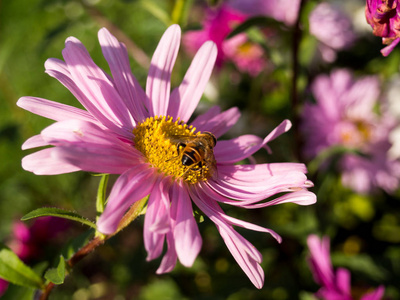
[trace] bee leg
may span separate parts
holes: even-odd
[[[175,156],[165,161],[167,162],[174,159],[178,158],[180,155],[180,149],[181,147],[185,147],[186,145],[183,143],[178,143],[177,146],[177,156]]]

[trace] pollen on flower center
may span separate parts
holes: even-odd
[[[196,150],[199,144],[195,142],[201,134],[201,132],[195,132],[196,128],[191,125],[189,126],[183,121],[178,119],[174,121],[172,117],[160,116],[147,118],[143,123],[138,123],[133,132],[135,136],[134,141],[135,146],[144,156],[147,162],[167,176],[171,176],[178,180],[181,179],[189,183],[193,184],[199,181],[204,181],[211,177],[213,173],[212,169],[207,163],[203,163],[203,157],[193,157],[193,163],[189,165],[182,162],[182,158],[185,153],[191,155],[190,151]]]

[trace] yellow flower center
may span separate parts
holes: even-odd
[[[202,136],[201,132],[195,132],[196,128],[191,125],[189,126],[178,118],[175,122],[172,117],[158,116],[147,118],[143,123],[138,123],[135,129],[133,129],[135,147],[143,154],[147,162],[166,176],[171,176],[178,180],[183,180],[191,184],[195,184],[199,181],[204,181],[211,177],[214,171],[211,164],[207,163],[206,158],[202,156],[204,143],[198,142],[200,137]],[[184,156],[188,156],[190,163],[185,160]],[[214,145],[212,145],[211,150],[212,159],[214,159],[212,149]]]

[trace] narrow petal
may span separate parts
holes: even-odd
[[[385,287],[382,285],[378,287],[378,288],[373,291],[366,294],[361,297],[361,300],[380,300],[383,298],[385,290]]]
[[[171,25],[165,32],[162,37],[152,58],[145,90],[149,100],[148,106],[149,105],[148,109],[151,116],[158,116],[167,114],[170,92],[170,80],[171,74],[178,52],[180,43],[181,33],[180,27],[177,25]]]
[[[260,149],[263,143],[262,139],[256,136],[252,135],[245,135],[229,140],[218,141],[214,149],[214,154],[217,162],[220,163],[229,164],[237,162],[247,158],[253,154]]]
[[[204,113],[197,116],[190,124],[197,128],[200,127],[204,126],[204,124],[208,122],[208,120],[213,118],[219,114],[220,114],[221,110],[219,106],[213,106]]]
[[[102,70],[96,65],[86,51],[82,49],[83,45],[76,39],[71,37],[66,40],[65,47],[62,53],[71,75],[71,77],[77,86],[85,95],[92,104],[102,112],[104,118],[110,120],[119,127],[128,131],[133,128],[132,119],[126,106],[112,83]]]
[[[147,115],[144,104],[147,102],[145,93],[134,76],[131,71],[128,54],[125,46],[116,39],[106,28],[101,28],[98,34],[103,54],[109,65],[114,81],[116,88],[121,96],[122,99],[136,121],[143,121]]]
[[[17,106],[18,106],[37,115],[57,121],[61,121],[71,119],[75,119],[93,122],[97,123],[97,120],[92,117],[88,112],[81,109],[63,104],[40,98],[34,97],[22,97],[17,101]]]
[[[258,288],[263,287],[264,277],[264,273],[259,263],[261,260],[261,255],[252,244],[247,241],[228,224],[215,213],[220,210],[214,201],[208,201],[203,195],[199,197],[196,193],[192,193],[192,199],[196,204],[215,224],[229,250],[239,265],[249,278],[254,285]]]
[[[110,194],[106,207],[103,213],[100,217],[97,223],[97,227],[99,231],[105,234],[113,234],[118,227],[120,221],[127,210],[132,204],[148,195],[153,188],[156,176],[153,169],[144,164],[133,167],[119,177],[115,183]]]
[[[63,174],[78,171],[81,169],[64,161],[56,158],[51,154],[56,148],[47,148],[26,156],[22,160],[22,167],[24,170],[32,172],[37,175],[52,175]]]
[[[234,107],[227,110],[219,114],[218,114],[204,122],[193,122],[192,125],[197,127],[196,128],[201,131],[208,131],[213,133],[217,138],[221,136],[225,133],[234,125],[235,125],[240,116],[240,112],[239,112],[238,108]]]
[[[169,115],[175,118],[180,117],[183,121],[187,122],[195,109],[202,95],[211,75],[215,62],[217,54],[217,47],[213,42],[209,41],[204,43],[195,56],[182,82],[178,88],[174,89],[171,94],[168,112]]]
[[[196,222],[193,215],[193,211],[190,197],[184,186],[181,184],[175,184],[172,188],[172,192],[171,215],[176,221],[174,228],[175,246],[179,260],[185,267],[191,267],[201,249],[202,243],[202,239]]]
[[[135,165],[141,163],[141,154],[131,145],[123,142],[117,138],[110,134],[105,133],[102,129],[93,123],[76,120],[70,120],[55,123],[44,129],[41,134],[44,140],[49,144],[57,146],[53,151],[53,157],[58,160],[64,161],[85,171],[104,173],[121,174]]]
[[[177,255],[175,246],[174,241],[173,233],[169,231],[166,235],[167,244],[168,248],[167,251],[164,256],[159,267],[156,272],[156,274],[163,274],[169,272],[173,270],[176,264],[177,260]]]
[[[103,110],[103,105],[98,105],[96,101],[92,102],[85,94],[77,84],[74,80],[68,68],[66,63],[60,60],[56,59],[48,59],[45,64],[46,72],[51,76],[55,78],[66,87],[70,90],[70,91],[95,119],[106,127],[115,132],[121,135],[129,138],[132,137],[132,133],[128,131],[123,129],[115,123],[114,118],[108,116],[108,112]],[[79,44],[76,46],[79,47]],[[83,51],[87,49],[81,50]]]
[[[148,254],[147,261],[157,258],[161,253],[163,249],[164,239],[165,235],[171,230],[170,219],[170,203],[168,193],[170,182],[170,178],[159,178],[151,191],[146,212],[144,224],[144,242],[145,248]]]
[[[41,147],[49,145],[48,143],[44,141],[43,137],[40,135],[37,135],[33,136],[24,142],[22,146],[21,145],[22,150],[30,149],[32,148]]]
[[[261,138],[251,135],[246,135],[226,141],[219,141],[216,146],[214,152],[216,159],[219,163],[235,163],[239,161],[249,157],[263,147],[265,147],[267,143],[271,141],[280,135],[286,132],[291,128],[291,124],[289,120],[285,120],[280,124],[263,140]]]

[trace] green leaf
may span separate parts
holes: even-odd
[[[53,208],[46,207],[44,208],[40,208],[33,211],[32,211],[21,218],[23,221],[39,217],[46,216],[51,216],[63,218],[79,222],[83,224],[93,228],[96,229],[96,225],[88,219],[81,216],[75,212],[64,210],[65,209]]]
[[[14,284],[27,287],[39,289],[43,288],[43,282],[41,278],[29,267],[20,260],[17,255],[4,245],[0,244],[0,277]]]
[[[96,209],[98,217],[103,213],[105,207],[106,199],[106,190],[109,177],[109,175],[107,174],[103,174],[100,181],[97,193],[96,202]]]
[[[57,285],[62,284],[64,283],[65,275],[65,261],[63,256],[60,256],[57,268],[51,268],[48,270],[46,272],[44,276],[46,279],[52,282]]]

